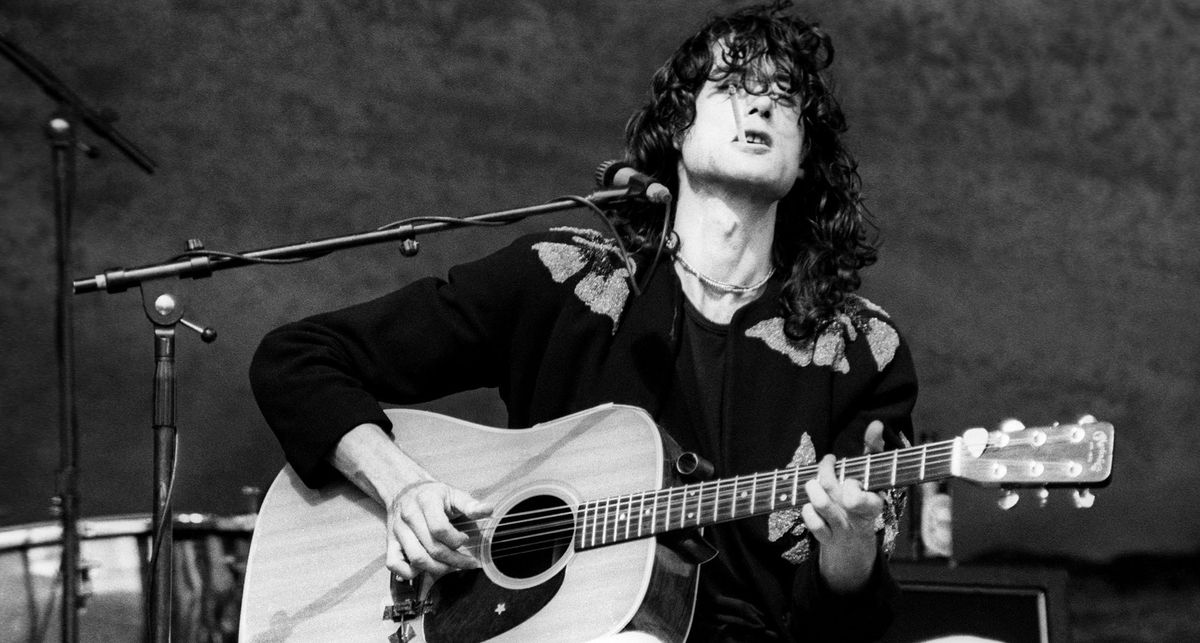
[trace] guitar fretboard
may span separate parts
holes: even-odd
[[[806,481],[816,476],[816,464],[605,498],[585,503],[577,509],[574,547],[582,550],[655,535],[686,528],[702,527],[801,506],[809,500],[804,487]],[[949,440],[840,460],[834,467],[839,479],[853,478],[860,481],[865,489],[877,491],[951,477],[955,440]]]

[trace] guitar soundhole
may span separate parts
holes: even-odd
[[[497,570],[511,578],[523,579],[532,577],[544,572],[556,563],[565,554],[573,539],[574,517],[569,506],[561,499],[553,496],[539,495],[522,500],[512,507],[496,525],[491,546],[491,558]]]

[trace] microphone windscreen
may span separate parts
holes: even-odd
[[[596,169],[595,174],[595,179],[597,187],[604,188],[612,186],[616,173],[629,165],[619,160],[609,160],[601,163]]]

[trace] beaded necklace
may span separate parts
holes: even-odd
[[[674,258],[683,270],[697,278],[703,284],[717,291],[732,294],[749,294],[757,291],[765,285],[776,272],[773,266],[760,281],[747,285],[731,284],[714,279],[703,274],[693,267],[677,253]]]

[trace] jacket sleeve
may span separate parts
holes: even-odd
[[[452,268],[446,280],[425,278],[375,300],[291,323],[267,334],[252,359],[250,374],[251,387],[267,422],[282,445],[286,458],[307,485],[317,487],[340,476],[325,459],[344,434],[362,423],[374,423],[391,430],[379,402],[403,404],[421,402],[467,389],[499,385],[507,358],[505,337],[511,335],[516,309],[533,305],[525,295],[545,276],[532,259],[529,240],[519,240],[507,248],[481,260]]]
[[[797,569],[793,589],[796,601],[788,622],[795,640],[812,641],[864,642],[880,640],[894,618],[894,603],[899,593],[899,587],[888,569],[886,556],[879,550],[872,575],[862,589],[851,594],[837,594],[829,587],[820,573],[816,554]]]
[[[834,426],[841,426],[833,441],[833,451],[839,458],[861,456],[866,448],[864,434],[869,423],[877,419],[884,424],[883,449],[889,450],[910,445],[913,430],[911,415],[917,396],[917,381],[909,348],[885,316],[871,316],[860,325],[858,339],[847,346],[847,357],[851,366],[847,379],[835,392],[834,407],[845,410]],[[903,506],[903,494],[891,494],[877,532],[878,550],[872,575],[859,591],[846,595],[835,594],[826,584],[819,571],[819,554],[814,546],[813,555],[797,569],[793,587],[795,602],[789,625],[799,640],[830,641],[875,641],[882,636],[894,617],[894,604],[900,589],[889,570],[888,561]]]

